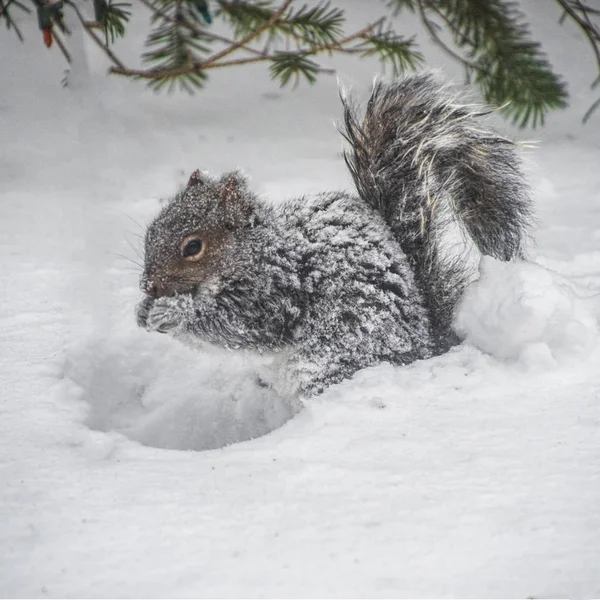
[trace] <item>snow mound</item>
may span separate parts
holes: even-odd
[[[522,362],[524,366],[551,366],[582,357],[594,348],[598,340],[597,321],[593,314],[597,299],[580,297],[574,285],[566,279],[553,272],[538,265],[521,261],[513,262],[502,262],[489,257],[482,257],[479,268],[480,278],[468,287],[458,308],[454,323],[455,330],[469,343],[494,357]]]
[[[275,391],[261,384],[257,375],[263,366],[259,359],[226,353],[212,349],[208,353],[192,349],[168,337],[137,330],[123,324],[107,334],[96,334],[69,349],[64,376],[74,384],[78,398],[89,406],[85,423],[93,430],[118,432],[145,445],[166,449],[203,450],[218,448],[264,435],[281,426],[300,409],[295,401],[279,396]]]

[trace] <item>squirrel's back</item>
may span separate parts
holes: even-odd
[[[383,217],[356,195],[340,192],[332,192],[287,201],[277,206],[271,217],[271,227],[278,227],[279,235],[263,253],[263,268],[270,269],[273,264],[288,259],[298,291],[303,299],[298,307],[297,339],[302,341],[296,351],[296,360],[302,355],[302,365],[313,365],[317,359],[328,376],[320,381],[321,385],[340,381],[358,369],[384,362],[407,364],[419,359],[431,357],[435,351],[430,332],[428,310],[408,260]],[[301,369],[296,369],[296,377],[302,377]]]

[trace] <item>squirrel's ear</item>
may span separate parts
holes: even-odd
[[[219,186],[219,195],[222,201],[230,203],[238,203],[244,198],[247,188],[246,180],[243,176],[236,172],[232,172],[223,176],[220,181]]]
[[[204,186],[206,183],[206,181],[199,169],[196,169],[191,175],[189,179],[188,183],[186,187],[188,188],[200,186]]]
[[[223,175],[218,184],[218,193],[221,207],[227,216],[226,227],[232,230],[248,226],[253,211],[250,192],[249,192],[246,178],[240,172],[232,172]]]

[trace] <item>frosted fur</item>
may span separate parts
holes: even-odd
[[[367,366],[385,361],[403,365],[444,351],[459,340],[449,325],[468,275],[462,263],[442,257],[441,234],[448,221],[459,221],[481,252],[506,260],[521,255],[529,205],[516,159],[509,141],[474,127],[477,110],[459,104],[429,75],[418,75],[393,83],[376,85],[363,118],[344,102],[345,134],[353,150],[345,157],[355,180],[359,196],[338,192],[291,200],[276,207],[267,206],[250,191],[243,176],[232,172],[216,180],[194,172],[189,183],[158,216],[147,231],[145,267],[141,285],[147,294],[138,307],[138,323],[150,330],[182,334],[227,348],[277,352],[282,384],[309,396]],[[181,258],[181,243],[190,236],[197,236],[206,245],[206,255],[192,263]]]
[[[438,348],[442,351],[453,343],[451,324],[455,306],[473,272],[465,258],[445,246],[444,241],[453,234],[451,230],[457,226],[465,239],[473,243],[479,253],[503,260],[523,257],[527,231],[530,221],[530,199],[513,143],[481,125],[478,118],[488,113],[483,107],[462,102],[456,92],[428,73],[385,84],[375,84],[363,117],[343,98],[345,133],[352,149],[344,155],[361,197],[383,215],[408,258],[425,298]]]
[[[306,393],[318,391],[363,367],[381,362],[408,363],[431,355],[426,313],[405,256],[382,218],[357,197],[338,193],[291,201],[278,208],[265,206],[248,194],[250,225],[231,238],[224,263],[235,262],[233,273],[222,270],[191,294],[179,294],[146,301],[147,317],[142,313],[141,322],[151,329],[184,331],[205,341],[229,348],[267,351],[288,350],[282,356],[293,381]],[[163,232],[163,224],[173,212],[190,211],[190,198],[185,193],[174,200],[149,230],[149,240],[171,239],[171,228]],[[153,241],[147,249],[147,263],[152,265],[152,257],[159,244]]]

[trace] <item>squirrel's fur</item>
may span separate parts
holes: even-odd
[[[481,108],[461,103],[429,73],[386,84],[376,84],[363,117],[344,99],[344,135],[352,147],[345,157],[359,195],[337,192],[289,201],[275,207],[265,204],[249,190],[245,179],[235,171],[216,180],[194,172],[187,187],[163,209],[147,231],[142,288],[147,294],[138,307],[138,322],[150,330],[179,333],[225,347],[279,352],[287,380],[303,393],[313,394],[365,367],[385,361],[401,365],[444,352],[459,340],[450,328],[454,309],[471,274],[465,263],[443,243],[447,228],[459,228],[480,252],[506,261],[523,255],[531,204],[512,142],[478,126]]]

